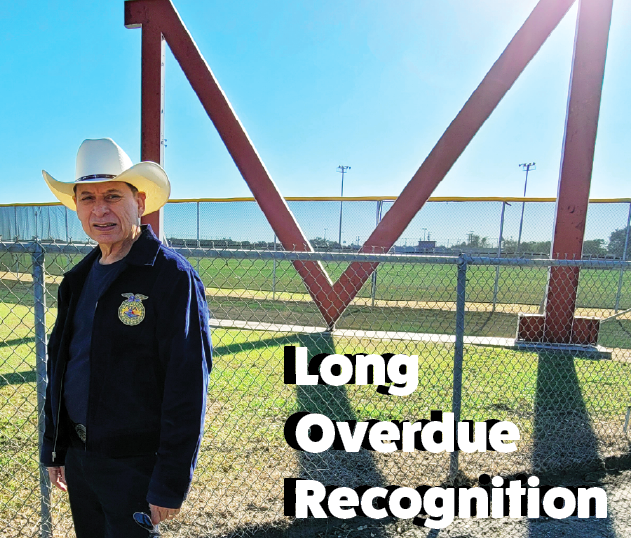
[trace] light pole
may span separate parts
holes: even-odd
[[[526,196],[527,183],[528,175],[530,170],[536,170],[536,163],[532,162],[533,163],[523,163],[518,165],[526,172],[525,180],[523,197],[525,198]],[[525,204],[525,200],[522,203],[522,207],[520,223],[517,245],[516,250],[516,254],[519,254],[522,233]]]
[[[342,222],[343,202],[344,201],[340,200],[340,208],[339,229],[339,233],[338,242],[341,250],[342,248]],[[343,197],[343,191],[344,175],[351,167],[349,166],[341,165],[336,169],[342,174],[341,187],[341,192],[340,196]]]

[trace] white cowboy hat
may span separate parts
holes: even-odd
[[[162,167],[154,162],[146,161],[134,165],[129,157],[111,138],[102,139],[87,139],[81,145],[78,151],[76,161],[76,179],[72,182],[62,182],[55,180],[47,171],[42,170],[43,177],[51,190],[61,203],[70,209],[76,211],[76,205],[74,199],[74,189],[76,185],[83,182],[100,183],[111,181],[119,181],[131,184],[146,195],[145,215],[154,212],[161,208],[168,200],[170,193],[170,183],[166,173]]]

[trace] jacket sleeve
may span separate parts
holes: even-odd
[[[65,465],[65,455],[68,448],[59,444],[55,445],[55,425],[56,421],[53,415],[51,392],[52,388],[56,383],[53,382],[53,375],[63,375],[62,372],[55,371],[53,366],[59,354],[59,347],[64,324],[68,309],[68,305],[67,301],[68,291],[63,280],[58,290],[58,314],[54,327],[47,344],[47,380],[45,396],[44,413],[44,422],[45,426],[42,445],[40,451],[40,460],[42,464],[48,467]],[[57,452],[53,457],[53,451]]]
[[[168,281],[170,291],[164,304],[160,305],[156,330],[160,360],[164,367],[165,381],[161,411],[161,428],[159,449],[146,500],[151,504],[169,508],[179,508],[188,493],[203,434],[208,377],[212,364],[212,348],[209,325],[209,317],[204,286],[192,268],[187,271],[178,271],[177,277]]]

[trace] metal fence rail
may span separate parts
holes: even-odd
[[[298,522],[283,516],[283,478],[310,478],[332,486],[476,484],[480,474],[509,476],[532,472],[552,485],[577,482],[607,488],[612,515],[591,535],[624,536],[629,529],[623,514],[631,508],[631,484],[620,480],[631,467],[631,454],[626,422],[631,399],[631,262],[594,260],[553,260],[476,257],[229,250],[196,248],[177,248],[197,268],[204,283],[212,315],[215,368],[211,377],[205,436],[193,487],[179,519],[165,526],[164,536],[249,536],[271,528],[290,535]],[[66,498],[51,487],[37,462],[45,384],[46,338],[56,317],[56,291],[62,277],[91,247],[35,243],[0,243],[0,535],[5,536],[73,536]],[[427,420],[432,410],[452,412],[462,420],[509,420],[518,426],[521,436],[516,453],[382,453],[363,450],[354,454],[331,449],[319,454],[293,451],[283,439],[284,422],[295,411],[319,412],[335,420]],[[370,386],[291,386],[283,383],[283,346],[307,346],[310,357],[318,353],[402,353],[419,357],[419,389],[407,397],[384,396]],[[600,318],[599,348],[556,348],[515,346],[518,313],[539,311],[544,300],[549,269],[554,266],[574,267],[581,271],[577,301],[577,314]],[[368,280],[330,333],[293,265],[294,261],[319,262],[334,281],[351,262],[379,262],[374,278]],[[537,522],[523,521],[498,529],[476,520],[456,520],[452,527],[470,536],[539,536]],[[370,532],[384,538],[387,532],[376,522]]]

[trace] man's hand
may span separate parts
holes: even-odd
[[[180,508],[176,509],[168,508],[161,507],[150,504],[151,518],[153,525],[156,525],[163,521],[171,519],[177,515],[180,511]]]
[[[61,466],[62,467],[49,467],[47,468],[50,480],[52,484],[62,491],[67,492],[67,484],[65,476],[65,467]]]

